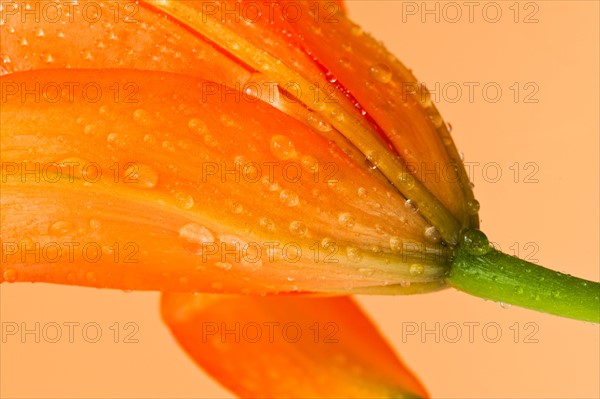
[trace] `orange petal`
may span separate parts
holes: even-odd
[[[348,152],[358,151],[382,172],[404,197],[416,203],[422,216],[437,228],[445,242],[454,244],[461,228],[477,225],[476,206],[460,161],[444,126],[437,128],[439,135],[431,134],[442,121],[428,100],[422,104],[411,95],[408,101],[397,101],[399,88],[415,82],[414,77],[375,41],[350,36],[360,30],[346,19],[337,3],[326,1],[292,3],[298,16],[289,16],[290,2],[258,6],[253,2],[187,2],[150,0],[145,2],[103,5],[97,10],[98,20],[91,22],[85,11],[86,2],[75,8],[67,24],[61,23],[16,21],[22,12],[7,12],[11,17],[5,27],[3,49],[4,72],[44,67],[129,67],[186,72],[233,86],[252,82],[261,84],[271,79],[315,113],[305,113],[297,106],[272,104],[303,122],[321,130],[337,129],[348,143],[338,137],[333,140]],[[351,71],[340,64],[337,53],[323,47],[322,35],[330,37],[348,52],[354,46],[370,56],[345,59],[357,67]],[[394,74],[387,88],[376,87],[367,71],[375,59],[380,67],[389,57]],[[374,94],[360,86],[363,81],[381,92]],[[59,37],[59,45],[48,45],[47,38]],[[434,179],[426,179],[431,168],[437,170]],[[22,8],[39,7],[39,3],[21,4]],[[260,72],[260,76],[252,76],[252,69]],[[253,19],[249,8],[260,17]],[[334,87],[328,82],[338,79]],[[82,25],[87,33],[80,35]],[[368,117],[362,114],[367,111],[373,114]],[[409,110],[399,109],[399,103]],[[57,53],[56,58],[48,49]]]
[[[234,292],[313,291],[403,293],[428,291],[442,287],[448,256],[431,227],[401,199],[378,173],[356,162],[320,134],[262,102],[246,95],[235,101],[216,84],[175,74],[122,70],[63,70],[16,73],[0,78],[4,97],[2,107],[2,228],[4,281],[39,281],[131,289]],[[45,254],[45,248],[63,256]],[[32,250],[41,256],[28,255]]]
[[[256,297],[213,295],[163,294],[161,307],[163,318],[180,344],[196,363],[227,388],[241,397],[282,398],[342,398],[427,397],[427,393],[415,376],[406,368],[374,326],[353,300],[346,297],[319,298],[299,296]]]
[[[326,18],[315,18],[310,16],[310,2],[284,0],[283,5],[292,3],[301,10],[301,20],[289,26],[303,38],[302,46],[324,65],[337,82],[350,91],[379,126],[415,175],[453,214],[464,226],[478,226],[478,219],[467,203],[474,200],[467,175],[444,122],[431,100],[429,93],[410,71],[379,43],[339,11]],[[331,51],[332,47],[344,50],[340,52]],[[452,179],[455,184],[448,184]]]
[[[177,23],[131,0],[103,2],[85,0],[74,3],[54,3],[49,6],[40,1],[4,2],[2,15],[5,20],[0,38],[3,58],[3,73],[8,73],[38,69],[61,68],[125,68],[168,71],[203,76],[219,82],[228,83],[247,80],[251,72],[232,60],[201,37],[181,28]]]

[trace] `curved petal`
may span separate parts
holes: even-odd
[[[342,8],[336,2],[276,2],[258,5],[253,2],[189,2],[149,0],[141,3],[123,2],[100,4],[84,2],[76,7],[68,7],[68,21],[33,18],[16,20],[25,10],[7,10],[3,28],[3,72],[54,67],[130,67],[138,69],[159,69],[197,75],[237,88],[250,82],[255,86],[271,80],[288,96],[296,98],[312,112],[303,112],[298,103],[294,106],[275,101],[274,105],[330,138],[337,133],[328,133],[333,127],[341,134],[334,141],[348,153],[358,152],[377,168],[397,188],[404,199],[410,199],[424,218],[436,227],[446,242],[454,244],[461,228],[477,224],[476,203],[452,142],[437,112],[427,99],[422,101],[410,94],[405,102],[405,84],[415,84],[415,78],[379,44],[367,37],[343,15]],[[324,46],[323,34],[333,40],[345,53],[333,52]],[[41,6],[35,2],[9,6],[31,10]],[[346,58],[355,51],[370,56]],[[92,20],[85,6],[91,5],[95,12]],[[450,168],[449,177],[440,173],[440,168]],[[431,167],[436,171],[433,179],[426,179],[430,174]],[[290,8],[294,9],[297,16],[290,16]],[[88,27],[82,35],[81,26]]]
[[[378,42],[350,20],[341,12],[330,13],[327,17],[315,18],[310,16],[311,2],[283,0],[284,5],[292,3],[302,11],[297,22],[289,25],[303,39],[301,45],[327,68],[333,79],[351,92],[365,110],[381,128],[388,139],[416,176],[428,189],[448,207],[463,226],[477,227],[479,221],[477,217],[470,218],[478,210],[467,205],[475,199],[466,173],[445,123],[432,102],[428,91],[413,75],[410,71]],[[332,47],[344,50],[339,52],[330,51]],[[448,184],[452,179],[454,184]]]
[[[416,126],[404,132],[393,131],[382,133],[381,126],[390,127],[389,122],[380,125],[367,117],[361,104],[370,102],[363,89],[355,93],[342,85],[337,85],[329,96],[323,95],[316,99],[313,93],[329,86],[329,81],[335,81],[335,74],[325,73],[332,62],[336,62],[340,52],[327,51],[331,56],[324,62],[314,54],[311,46],[306,46],[304,35],[294,35],[293,25],[301,25],[307,20],[322,20],[310,6],[301,2],[283,3],[268,12],[274,12],[274,23],[269,25],[270,29],[262,29],[260,24],[242,23],[235,17],[229,18],[222,12],[209,10],[201,4],[167,0],[147,2],[185,26],[212,41],[230,54],[284,87],[293,81],[297,89],[293,96],[306,106],[316,111],[312,118],[329,129],[333,126],[364,154],[366,158],[382,172],[404,197],[418,204],[419,213],[438,229],[442,237],[450,244],[456,244],[460,230],[478,220],[468,212],[476,207],[467,208],[457,195],[472,196],[465,172],[461,174],[460,162],[456,163],[456,151],[446,130],[441,129],[439,138],[436,124],[441,125],[442,120],[432,106],[426,113],[424,105],[411,96],[411,101],[401,104],[415,110],[399,114],[414,117],[402,123]],[[320,40],[331,32],[337,43],[339,34],[335,25],[342,25],[341,30],[346,36],[340,46],[358,41],[357,47],[369,48],[368,54],[381,58],[381,54],[388,54],[381,45],[372,40],[347,36],[351,31],[349,23],[339,11],[334,20],[316,26],[309,24]],[[425,184],[424,175],[414,168],[415,163],[420,167],[422,162],[427,166],[451,167],[451,178],[441,178],[438,172],[433,183]],[[413,135],[417,137],[396,140],[396,146],[409,143],[415,147],[416,154],[411,155],[409,164],[406,156],[413,149],[400,146],[401,154],[389,150],[395,145],[389,141],[399,134]],[[285,7],[291,4],[300,8],[301,21],[290,22],[284,11]],[[393,99],[402,93],[391,90],[382,90],[382,97],[387,107],[398,105]],[[382,123],[392,119],[382,117],[381,102],[375,101],[372,108]],[[409,73],[398,74],[398,82],[414,84],[414,77]],[[223,3],[220,9],[226,9],[229,3]],[[297,47],[298,41],[302,43],[302,52]],[[442,201],[441,194],[449,194]],[[315,2],[319,7],[326,2]],[[322,72],[318,73],[314,68],[320,68]],[[363,69],[360,62],[358,68]]]
[[[65,70],[30,71],[1,77],[4,100],[2,106],[2,232],[5,280],[54,282],[131,289],[151,289],[179,291],[275,292],[280,291],[394,292],[420,292],[441,288],[448,257],[425,222],[374,173],[353,161],[321,135],[253,97],[232,98],[217,84],[180,75],[126,70]],[[82,250],[87,243],[105,250],[96,263]],[[57,242],[64,254],[55,260],[42,251]],[[124,251],[136,252],[135,263],[123,264]],[[41,258],[26,253],[40,245]],[[120,259],[110,252],[115,245],[121,245]],[[68,247],[72,241],[80,244],[71,251]]]
[[[280,398],[400,398],[429,397],[417,379],[400,360],[353,300],[346,297],[320,298],[301,296],[256,297],[192,294],[163,294],[161,306],[163,318],[179,343],[196,363],[227,388],[241,397]]]

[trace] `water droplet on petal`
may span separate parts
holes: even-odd
[[[344,227],[350,229],[355,226],[355,220],[353,216],[349,213],[346,212],[339,215],[338,220],[339,224]]]
[[[86,276],[86,280],[90,283],[92,283],[96,282],[96,274],[94,272],[90,271],[91,272],[87,272],[85,278]]]
[[[366,199],[367,197],[367,189],[363,187],[359,187],[361,188],[358,188],[357,193],[358,197],[362,199]]]
[[[429,113],[429,119],[437,129],[443,125],[443,120],[441,116],[433,107]],[[452,142],[451,138],[447,137],[450,142],[450,144],[445,143],[448,140],[444,140],[445,145],[450,145]]]
[[[303,236],[307,233],[307,228],[305,224],[299,221],[292,221],[290,224],[289,229],[292,234],[299,236]]]
[[[308,114],[307,120],[310,125],[317,130],[321,132],[328,132],[332,130],[332,126],[325,120],[317,114],[313,112],[312,112]]]
[[[475,215],[479,212],[480,208],[480,203],[476,200],[475,199],[467,201],[466,206],[467,204],[467,211],[469,215]]]
[[[398,252],[402,250],[402,242],[400,238],[396,236],[392,236],[389,241],[390,247],[392,251]]]
[[[299,203],[299,198],[297,194],[292,191],[283,189],[280,193],[280,202],[289,207],[293,207],[298,205]]]
[[[346,249],[346,253],[349,259],[354,262],[360,262],[362,259],[362,255],[359,249],[354,247],[347,247]]]
[[[201,120],[197,118],[193,118],[188,121],[188,127],[193,133],[198,135],[202,135],[207,131],[207,127],[205,123]]]
[[[235,214],[241,214],[243,211],[244,210],[242,204],[239,204],[241,203],[235,201],[231,201],[230,204],[230,210]]]
[[[11,268],[7,269],[3,272],[3,277],[4,281],[9,282],[14,282],[16,281],[18,277],[18,273],[15,269]]]
[[[206,134],[204,137],[204,142],[207,146],[211,148],[215,148],[219,146],[218,140],[213,136],[209,134]]]
[[[225,270],[229,270],[231,269],[233,265],[231,263],[225,262],[215,262],[215,266],[218,268]]]
[[[95,219],[90,219],[89,224],[90,228],[93,230],[98,230],[101,228],[102,224],[99,220]]]
[[[273,220],[269,218],[265,217],[264,217],[260,219],[259,224],[261,228],[265,230],[270,232],[274,232],[275,230],[275,224]]]
[[[370,268],[359,268],[358,271],[361,274],[369,277],[374,275],[375,274],[375,270]]]
[[[193,254],[197,255],[201,255],[207,246],[214,244],[214,236],[207,228],[196,223],[188,223],[179,229],[179,235],[183,242],[184,249]]]
[[[439,243],[441,239],[441,235],[438,229],[434,226],[430,226],[425,229],[425,235],[426,239],[433,243]]]
[[[409,199],[405,201],[405,206],[410,212],[415,213],[418,211],[418,206],[413,200]]]
[[[421,264],[411,264],[409,268],[409,272],[410,274],[415,276],[423,274],[424,270],[424,266]]]
[[[354,25],[351,29],[351,34],[355,36],[361,36],[363,33],[363,31],[361,27],[357,25]]]
[[[319,168],[318,161],[317,159],[311,156],[306,155],[301,157],[301,164],[303,168],[305,171],[313,174],[318,172]]]
[[[141,109],[138,109],[133,112],[133,118],[135,122],[142,126],[149,126],[151,123],[151,118],[149,112],[145,110]]]
[[[58,221],[53,223],[49,226],[48,233],[48,234],[52,235],[61,236],[69,234],[74,232],[75,228],[74,224],[68,221]]]
[[[275,135],[271,138],[270,149],[272,154],[277,158],[281,160],[288,160],[297,157],[297,152],[294,144],[292,140],[285,136],[281,135]]]
[[[84,135],[88,136],[92,136],[96,134],[98,130],[96,126],[92,124],[91,124],[84,126]],[[116,136],[116,133],[115,134]]]
[[[132,183],[137,187],[147,189],[152,189],[157,186],[158,179],[158,175],[156,171],[151,167],[147,165],[143,164],[132,164],[126,169],[124,173],[125,179],[124,181]]]
[[[372,66],[369,71],[371,77],[375,80],[382,83],[389,83],[392,78],[392,73],[391,69],[387,64],[379,63]]]
[[[192,208],[194,204],[194,200],[192,196],[186,193],[181,192],[177,192],[175,195],[175,199],[176,203],[177,206],[183,209],[188,210]]]

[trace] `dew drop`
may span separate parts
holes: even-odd
[[[66,277],[67,282],[71,284],[75,284],[77,279],[75,273],[68,273]]]
[[[333,246],[333,248],[337,248],[337,246],[334,240],[328,237],[321,239],[321,244],[322,248],[327,249],[331,246]]]
[[[275,230],[275,222],[271,219],[266,217],[262,217],[259,221],[259,223],[260,227],[266,231],[270,232],[274,232]]]
[[[262,183],[266,186],[268,190],[273,192],[279,190],[280,187],[279,186],[276,182],[272,181],[271,180],[269,176],[264,176],[261,180]]]
[[[414,276],[420,275],[423,274],[424,270],[424,266],[421,264],[411,264],[409,268],[409,273]]]
[[[289,207],[293,207],[298,205],[299,203],[299,198],[297,194],[292,191],[284,189],[280,193],[280,197],[279,195],[280,202]]]
[[[443,120],[441,116],[437,111],[433,110],[429,113],[429,119],[437,129],[443,125]],[[444,142],[447,146],[446,140],[445,139]],[[449,137],[450,143],[452,142],[452,141]]]
[[[96,126],[92,124],[91,124],[84,126],[84,135],[88,136],[92,136],[96,134],[98,130]]]
[[[18,277],[18,273],[15,269],[11,268],[7,269],[3,272],[3,277],[4,281],[9,282],[14,282],[16,281]]]
[[[308,114],[307,120],[310,126],[321,132],[328,132],[332,130],[332,126],[325,120],[322,118],[317,114],[313,112],[312,112]]]
[[[466,205],[467,207],[467,211],[469,215],[475,215],[479,212],[480,208],[480,203],[476,200],[475,199],[467,201]]]
[[[317,111],[322,111],[326,108],[326,104],[322,101],[316,101],[312,103],[311,108]]]
[[[344,120],[345,119],[344,115],[341,110],[336,109],[334,109],[330,111],[330,115],[333,120],[340,122]]]
[[[197,118],[193,118],[188,121],[188,128],[195,134],[199,135],[203,135],[207,131],[207,127],[205,123],[201,120]]]
[[[281,160],[288,160],[294,158],[298,155],[294,144],[292,140],[285,136],[281,135],[275,135],[271,138],[270,149],[271,153],[277,158]]]
[[[201,255],[206,246],[214,243],[214,236],[207,228],[196,223],[189,223],[180,228],[179,235],[183,242],[184,249],[189,252],[196,255]]]
[[[317,173],[319,169],[318,160],[312,156],[306,155],[301,157],[301,162],[302,168],[307,172],[312,174]]]
[[[186,193],[180,192],[176,192],[175,197],[176,205],[180,208],[187,210],[191,209],[194,205],[194,200],[192,196]]]
[[[231,263],[225,262],[215,262],[215,266],[220,269],[225,270],[229,270],[231,269],[233,265]]]
[[[372,276],[375,274],[375,270],[370,268],[359,268],[358,271],[361,274],[368,277]]]
[[[145,136],[144,134],[143,141],[146,143],[152,145],[156,143],[156,138],[150,134],[146,134]]]
[[[392,73],[391,69],[387,64],[379,63],[372,66],[369,71],[371,77],[375,80],[382,83],[389,83],[392,79]]]
[[[519,286],[518,286],[516,287],[515,288],[515,292],[518,294],[523,294],[524,292],[524,291],[523,287]]]
[[[112,144],[117,143],[118,139],[118,134],[113,132],[107,135],[107,141]]]
[[[363,33],[363,31],[361,27],[357,25],[354,25],[351,29],[351,34],[355,36],[361,36]]]
[[[66,235],[71,233],[75,231],[75,227],[72,222],[66,221],[59,221],[52,223],[49,227],[48,232],[50,235],[61,236]]]
[[[362,199],[366,199],[367,197],[367,189],[363,187],[359,187],[361,188],[358,188],[357,193],[358,197]]]
[[[207,146],[211,148],[215,148],[218,147],[219,144],[216,138],[213,136],[209,134],[206,134],[204,137],[204,142]]]
[[[143,164],[132,164],[125,170],[124,174],[126,181],[134,183],[137,187],[147,189],[152,189],[156,187],[158,180],[158,175],[156,171],[151,167],[147,165]]]
[[[299,236],[303,236],[307,233],[307,228],[305,224],[299,221],[292,221],[290,224],[289,229],[292,234]]]
[[[133,118],[135,122],[142,126],[148,126],[151,124],[151,120],[149,112],[145,110],[142,109],[138,109],[133,112]]]
[[[405,208],[412,213],[416,213],[418,210],[418,206],[413,200],[409,199],[405,201]]]
[[[241,203],[235,201],[231,201],[230,204],[230,210],[235,214],[241,214],[243,211],[244,210],[242,204],[239,204]]]
[[[87,282],[92,283],[96,282],[97,278],[95,273],[91,271],[89,272],[87,272],[85,277],[86,277]]]
[[[375,151],[373,151],[368,153],[366,157],[367,161],[371,164],[370,169],[374,170],[378,167],[381,161],[381,157],[379,153]]]
[[[346,212],[339,215],[338,220],[339,224],[344,227],[350,229],[354,227],[355,223],[355,219],[351,214]]]
[[[95,219],[90,219],[89,224],[90,228],[93,230],[98,230],[101,228],[102,224],[99,220]]]
[[[389,241],[390,247],[392,251],[396,251],[397,252],[402,250],[402,242],[400,238],[396,236],[392,236]]]
[[[489,241],[485,234],[479,230],[474,229],[470,229],[465,232],[463,238],[463,242],[467,250],[470,254],[478,256],[487,254],[491,249]]]
[[[236,124],[235,120],[228,115],[226,114],[221,114],[220,118],[219,119],[220,123],[225,127],[232,127],[236,125]]]
[[[425,229],[425,238],[431,242],[436,243],[440,242],[441,238],[441,235],[438,229],[434,226],[430,226]]]
[[[362,255],[359,249],[354,247],[347,247],[346,249],[346,253],[349,259],[354,262],[360,262],[362,259]]]

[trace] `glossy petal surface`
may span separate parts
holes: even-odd
[[[312,298],[297,296],[255,297],[194,294],[164,294],[162,301],[163,318],[180,344],[193,360],[230,390],[241,397],[280,398],[390,398],[427,397],[427,393],[419,382],[398,358],[373,325],[365,316],[355,302],[347,297]]]

